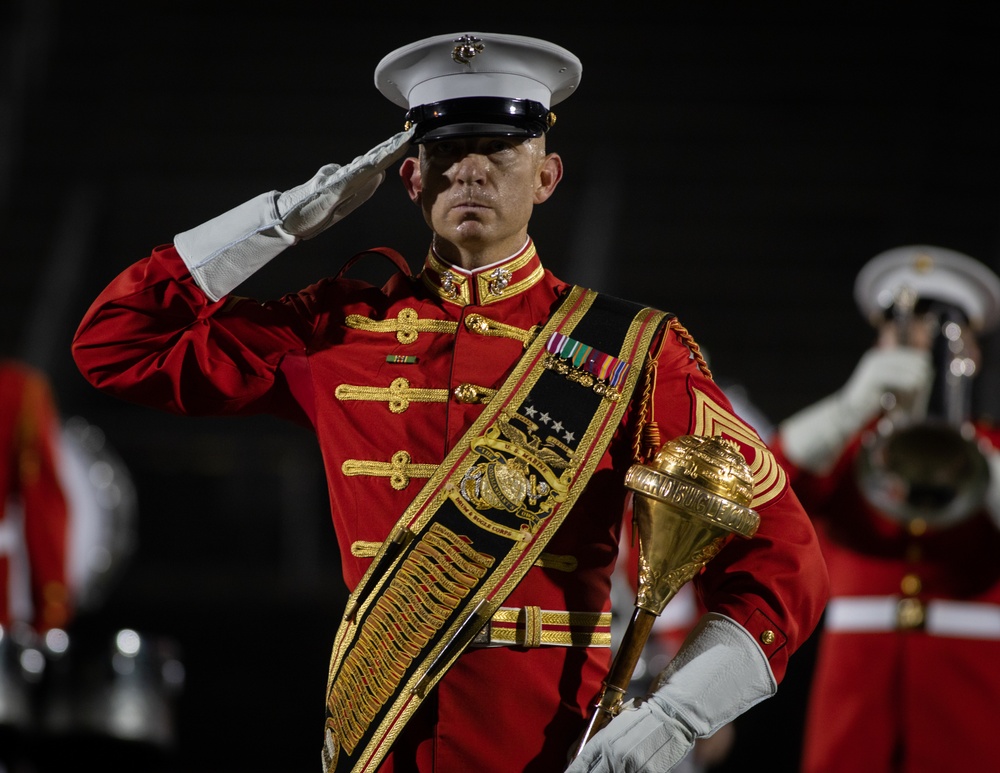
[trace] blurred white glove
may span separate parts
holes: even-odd
[[[565,773],[665,773],[674,770],[692,749],[696,738],[709,736],[747,710],[776,692],[777,685],[763,651],[747,630],[727,616],[709,613],[702,618],[666,669],[660,674],[647,699],[635,699],[590,739]]]
[[[282,193],[270,191],[196,227],[175,236],[174,245],[198,286],[214,301],[228,293],[280,253],[300,240],[313,238],[340,220],[370,198],[384,178],[385,170],[406,153],[413,129],[395,135],[345,166],[330,164],[323,166],[308,182]]]
[[[862,357],[848,381],[841,390],[841,399],[844,412],[857,418],[857,427],[863,426],[880,412],[884,395],[893,393],[902,401],[926,402],[934,377],[931,353],[927,350],[904,347],[883,349],[870,349]]]
[[[880,413],[884,396],[893,392],[899,401],[915,405],[920,412],[925,411],[934,377],[932,358],[929,351],[907,347],[885,349],[870,349],[863,355],[846,384],[838,391],[788,418],[779,425],[778,435],[785,454],[796,466],[815,474],[823,474],[833,466],[852,437]]]

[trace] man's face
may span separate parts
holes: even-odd
[[[425,219],[436,235],[438,244],[441,239],[460,249],[483,251],[495,249],[505,255],[513,253],[523,245],[534,204],[545,201],[554,186],[547,183],[549,165],[554,163],[561,169],[556,155],[545,156],[544,138],[518,138],[485,136],[436,141],[421,145],[419,155],[419,179],[411,191],[411,197],[420,204]]]

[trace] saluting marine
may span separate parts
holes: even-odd
[[[76,363],[93,385],[122,398],[187,416],[273,414],[315,430],[328,479],[331,509],[350,597],[332,649],[322,761],[325,771],[553,771],[565,768],[611,664],[609,591],[626,500],[625,475],[631,463],[652,458],[662,441],[686,434],[719,435],[734,441],[755,473],[754,501],[762,522],[756,537],[732,545],[694,581],[709,610],[648,700],[623,711],[591,740],[569,769],[669,770],[695,743],[776,690],[790,657],[816,626],[826,600],[827,579],[813,528],[765,443],[737,416],[712,378],[693,338],[673,315],[575,286],[548,272],[527,229],[534,208],[552,195],[563,176],[562,158],[545,147],[557,104],[577,91],[583,70],[577,56],[545,40],[480,32],[439,35],[394,50],[376,66],[375,85],[406,113],[404,130],[346,165],[324,165],[310,181],[289,191],[264,193],[157,248],[113,279],[84,316],[72,345]],[[381,288],[339,274],[279,299],[243,299],[233,292],[252,273],[299,240],[314,238],[373,195],[388,169],[398,162],[401,182],[433,232],[421,272],[412,277],[407,260],[387,247],[372,251],[393,260],[399,271]]]

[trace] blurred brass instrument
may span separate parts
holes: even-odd
[[[989,481],[989,465],[978,445],[972,423],[972,382],[977,368],[962,334],[961,319],[952,307],[941,305],[927,320],[935,325],[932,350],[935,364],[935,376],[931,392],[922,400],[908,396],[888,394],[882,399],[887,411],[873,431],[863,437],[856,469],[860,490],[868,502],[891,518],[917,531],[927,528],[945,528],[962,521],[981,507]],[[897,294],[893,308],[901,345],[907,345],[909,323],[914,316],[915,296],[906,287]]]
[[[633,614],[619,646],[588,726],[573,755],[578,756],[586,742],[619,713],[636,665],[656,619],[682,586],[694,577],[735,535],[750,539],[757,530],[760,516],[748,506],[752,498],[753,479],[748,465],[734,442],[718,437],[685,435],[665,444],[650,465],[633,464],[625,478],[625,486],[634,492],[633,523],[638,533],[639,553],[639,585]]]

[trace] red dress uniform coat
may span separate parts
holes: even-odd
[[[483,403],[514,367],[535,327],[545,322],[569,286],[544,269],[531,242],[518,256],[469,276],[430,256],[417,278],[400,271],[382,289],[346,278],[326,279],[302,291],[265,304],[232,296],[212,303],[195,284],[172,246],[161,247],[117,277],[86,312],[72,349],[80,370],[96,387],[132,401],[186,415],[274,414],[313,428],[319,440],[347,586],[354,589],[370,563],[370,557],[425,481],[482,411]],[[544,646],[472,648],[460,657],[414,716],[384,764],[384,771],[558,771],[583,727],[612,659],[609,648]],[[715,429],[736,436],[763,480],[757,502],[762,522],[754,543],[732,544],[698,581],[710,607],[739,621],[760,641],[777,679],[783,678],[788,657],[814,629],[826,600],[827,580],[812,525],[757,434],[731,415],[725,395],[700,370],[683,338],[671,329],[658,344],[658,373],[652,407],[663,438]],[[634,411],[629,411],[578,503],[546,547],[545,560],[532,568],[504,605],[576,612],[607,612],[625,497],[624,474],[633,461]]]
[[[785,458],[779,438],[773,445],[777,458],[789,471],[792,484],[817,525],[831,580],[831,598],[819,647],[810,695],[804,743],[803,773],[835,773],[842,771],[913,773],[988,769],[1000,761],[1000,737],[995,728],[1000,691],[1000,531],[983,511],[953,526],[916,534],[867,504],[856,484],[855,461],[862,445],[856,437],[827,476],[815,476],[798,469]],[[996,447],[1000,432],[979,426],[978,434]]]
[[[29,619],[19,619],[40,631],[65,625],[69,615],[70,601],[67,586],[68,510],[59,474],[59,418],[47,378],[38,371],[14,361],[2,361],[0,365],[0,442],[2,449],[0,468],[0,625],[9,626],[18,616],[11,608],[11,589],[12,556],[23,548],[26,557],[33,613]]]

